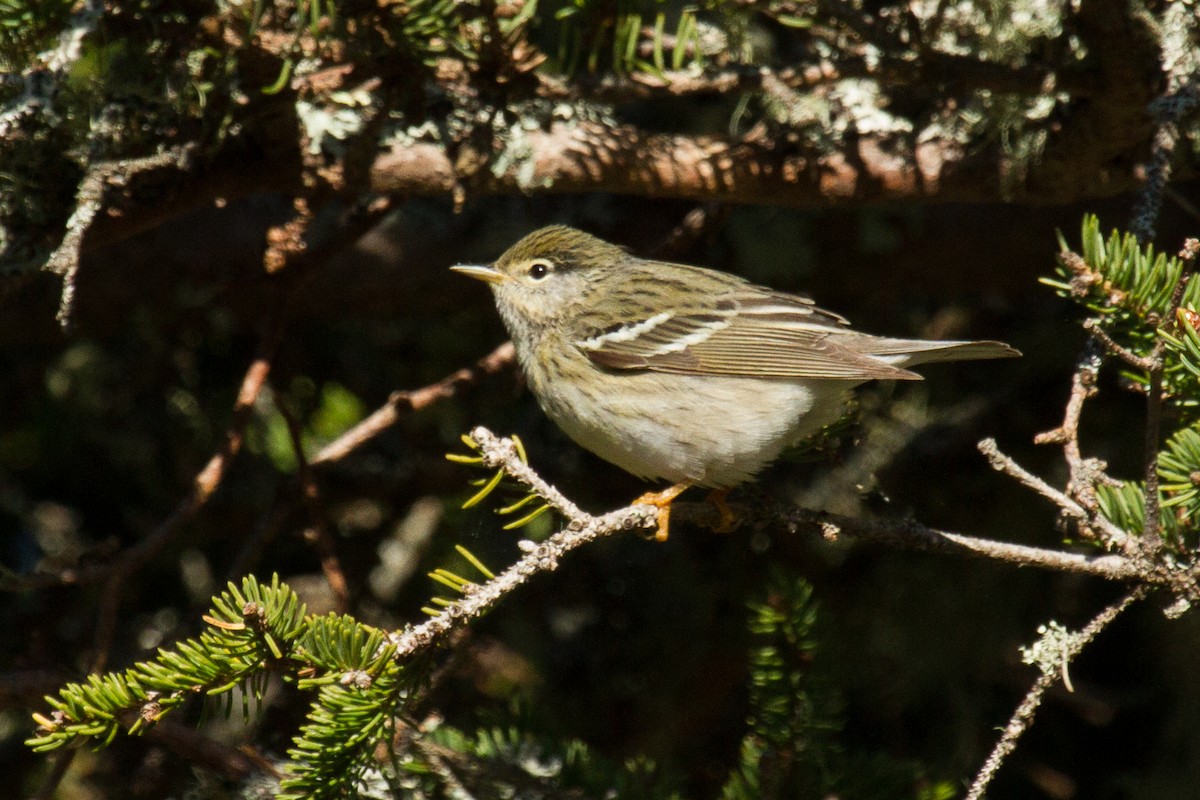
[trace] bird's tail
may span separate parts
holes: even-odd
[[[1007,344],[997,341],[942,341],[871,338],[869,354],[892,365],[903,368],[927,363],[1019,357],[1021,353]]]

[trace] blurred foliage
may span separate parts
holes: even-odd
[[[818,667],[819,649],[816,627],[818,610],[811,585],[777,569],[765,579],[763,600],[752,603],[749,627],[752,634],[749,671],[750,689],[749,731],[741,744],[740,763],[722,790],[721,800],[757,800],[761,798],[885,797],[911,797],[920,800],[948,800],[957,793],[953,782],[928,784],[916,766],[858,754],[848,754],[839,742],[843,709],[838,688]]]
[[[47,49],[62,31],[74,4],[71,0],[0,0],[0,72],[15,72],[23,69],[37,52]]]
[[[310,380],[299,379],[294,381],[287,397],[279,402],[296,402],[306,407],[300,417],[305,420],[301,428],[301,442],[305,453],[315,453],[361,420],[367,414],[363,401],[345,387],[333,382],[324,383],[318,392]],[[276,408],[256,419],[257,425],[249,443],[250,447],[265,453],[280,472],[293,473],[298,465],[297,454],[283,413]]]

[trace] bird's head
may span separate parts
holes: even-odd
[[[599,275],[615,267],[629,257],[622,249],[584,232],[565,226],[549,226],[530,233],[512,246],[491,266],[459,265],[450,269],[488,283],[493,290],[498,308],[510,331],[515,337],[517,329],[542,329],[562,322],[587,295]]]

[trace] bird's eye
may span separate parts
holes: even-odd
[[[545,278],[550,274],[552,267],[550,262],[543,260],[537,260],[530,263],[527,273],[531,279],[540,281]]]

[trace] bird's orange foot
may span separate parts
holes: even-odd
[[[657,541],[662,542],[668,539],[669,529],[670,504],[684,491],[691,485],[685,483],[679,483],[664,490],[653,492],[647,492],[635,500],[633,504],[653,505],[658,509],[656,521],[658,527],[652,537]]]
[[[726,489],[714,489],[708,496],[708,501],[714,505],[718,513],[718,519],[711,529],[717,534],[728,534],[735,530],[738,525],[738,518],[726,501],[730,490]]]

